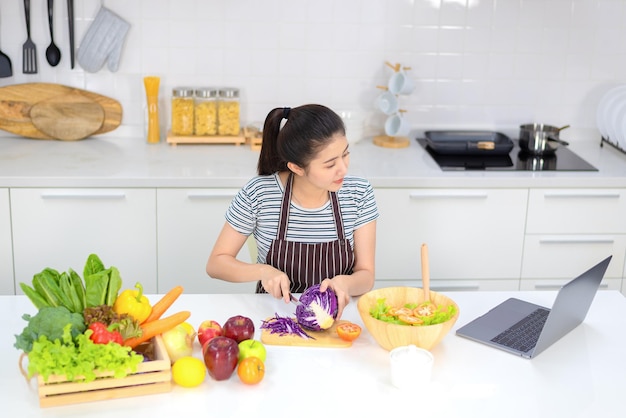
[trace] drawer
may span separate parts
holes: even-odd
[[[592,234],[605,234],[626,233],[626,190],[622,189],[532,189],[529,194],[529,200],[526,233],[555,234],[563,233]]]
[[[526,279],[545,278],[557,278],[570,279],[576,277],[609,255],[613,256],[605,277],[610,278],[622,278],[624,267],[624,256],[626,252],[626,235],[527,235],[525,240],[521,276],[523,283]]]

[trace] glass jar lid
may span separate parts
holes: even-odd
[[[194,93],[194,89],[191,87],[174,87],[172,91],[172,95],[175,97],[193,97]]]
[[[239,90],[238,88],[228,87],[223,87],[225,88],[220,88],[219,93],[219,97],[222,98],[238,98],[239,96]]]
[[[195,96],[199,98],[216,98],[218,93],[218,89],[214,87],[200,87],[202,88],[197,88],[195,91]]]

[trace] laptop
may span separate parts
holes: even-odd
[[[509,298],[486,313],[458,329],[456,335],[466,338],[516,354],[529,359],[538,355],[583,322],[585,318],[610,262],[612,256],[610,256],[560,288],[551,309],[515,298]]]

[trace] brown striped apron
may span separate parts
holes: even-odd
[[[349,241],[345,237],[345,233],[337,196],[335,192],[330,192],[330,198],[338,239],[333,241],[320,243],[305,243],[286,240],[293,179],[293,173],[290,173],[282,200],[279,224],[276,239],[272,241],[266,257],[266,264],[270,265],[285,273],[291,279],[290,292],[295,293],[301,293],[310,286],[321,283],[322,280],[344,274],[351,274],[354,264],[354,253]],[[256,293],[266,293],[259,280],[256,289]]]

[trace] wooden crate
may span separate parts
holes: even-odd
[[[160,335],[151,340],[154,345],[155,360],[144,362],[138,365],[137,372],[129,375],[124,378],[114,378],[111,373],[99,373],[95,381],[87,382],[72,382],[65,380],[64,376],[50,376],[46,383],[40,375],[37,378],[40,407],[48,407],[136,396],[168,392],[172,390],[171,362]]]
[[[243,131],[237,136],[180,136],[172,134],[172,132],[168,130],[167,138],[167,142],[173,145],[180,144],[229,144],[240,145],[245,143],[246,139],[243,134]]]

